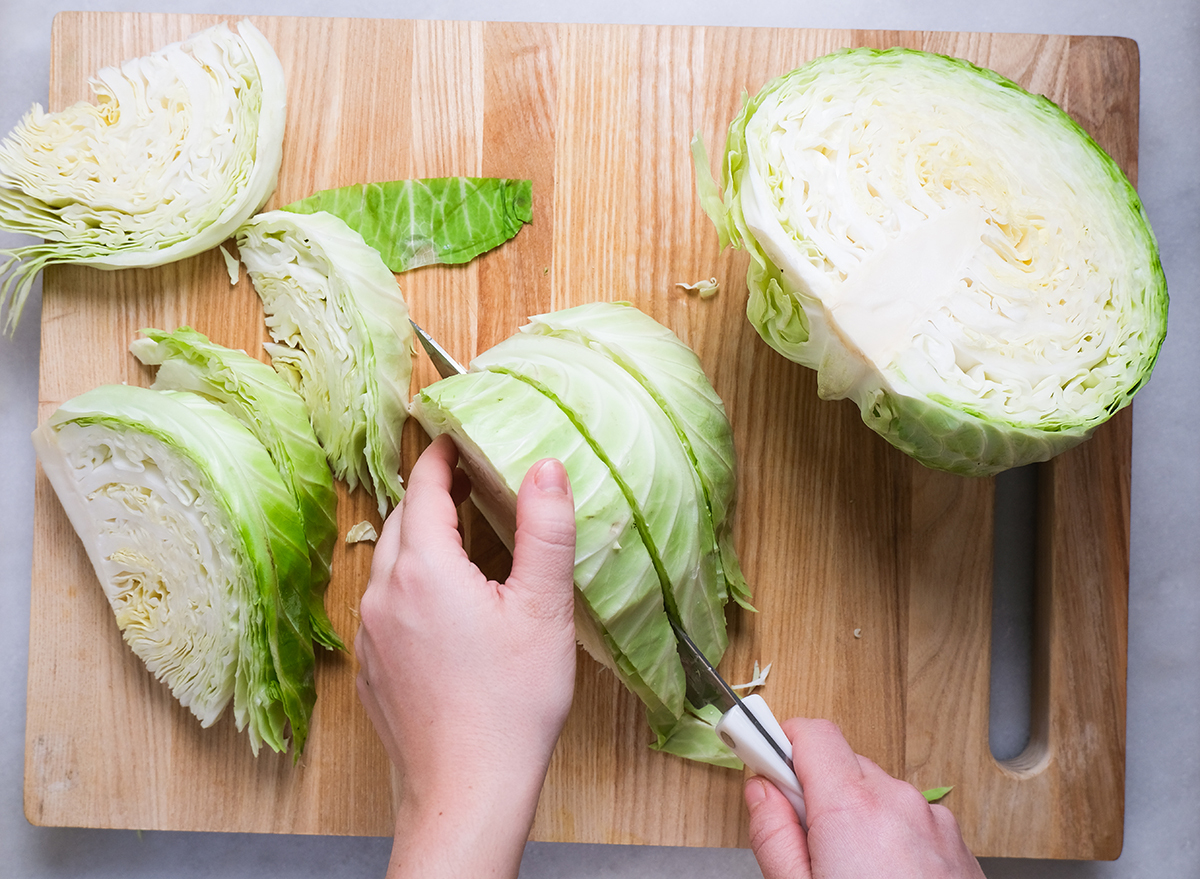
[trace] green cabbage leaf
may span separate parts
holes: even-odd
[[[389,181],[354,185],[322,191],[287,205],[282,209],[302,213],[328,212],[342,219],[380,253],[387,267],[397,273],[432,264],[462,264],[514,237],[524,224],[532,221],[532,181],[501,178],[448,177]]]

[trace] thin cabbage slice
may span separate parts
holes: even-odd
[[[286,93],[283,69],[267,39],[248,21],[240,21],[236,34],[222,23],[153,53],[95,73],[90,83],[96,103],[80,102],[60,112],[47,114],[36,104],[0,145],[0,229],[42,238],[46,241],[0,253],[0,305],[7,305],[6,330],[14,331],[35,276],[46,264],[75,263],[109,269],[163,265],[216,247],[265,203],[275,189],[282,156]]]
[[[313,426],[336,476],[353,488],[362,483],[374,493],[381,516],[404,495],[400,479],[401,431],[405,419],[412,362],[412,333],[407,306],[395,278],[372,247],[340,219],[328,213],[300,214],[274,210],[255,216],[237,232],[237,246],[266,312],[267,327],[275,343],[266,346],[274,367],[305,400]]]
[[[628,500],[640,537],[658,570],[668,614],[675,618],[710,660],[717,662],[728,645],[716,544],[700,481],[671,421],[645,389],[617,363],[586,346],[554,336],[518,333],[473,359],[471,369],[507,373],[529,383],[553,400],[601,459]]]
[[[620,365],[643,386],[671,421],[700,479],[720,554],[721,572],[728,595],[750,610],[750,589],[746,582],[733,543],[733,527],[736,498],[736,458],[732,430],[724,404],[707,378],[697,354],[668,328],[628,303],[595,302],[532,317],[521,332],[557,336],[589,347]]]
[[[697,147],[699,194],[723,238],[750,252],[748,317],[768,344],[789,358],[817,370],[821,397],[854,399],[865,422],[897,447],[929,466],[967,475],[984,475],[1050,457],[1085,439],[1147,382],[1166,330],[1167,292],[1153,233],[1134,188],[1110,157],[1059,107],[995,73],[956,59],[905,49],[858,49],[829,54],[766,84],[730,126],[722,167],[725,200],[721,203]]]
[[[237,728],[247,730],[255,754],[263,742],[276,751],[286,750],[289,723],[297,757],[304,746],[315,696],[313,651],[304,588],[310,573],[302,523],[292,496],[261,443],[237,419],[195,394],[106,384],[66,402],[32,435],[39,461],[82,542],[127,643],[148,668],[206,727],[214,722],[232,698]]]
[[[662,586],[654,562],[639,535],[631,506],[607,467],[554,401],[527,383],[505,373],[473,372],[438,381],[414,396],[410,413],[432,437],[448,432],[459,447],[463,469],[471,477],[473,501],[511,551],[513,545],[516,493],[529,467],[546,456],[559,459],[568,470],[575,502],[577,527],[575,575],[577,636],[591,655],[610,668],[648,704],[677,716],[683,711],[684,676],[664,606]]]
[[[315,641],[331,649],[346,649],[327,616],[323,601],[331,576],[333,550],[338,538],[336,491],[327,461],[310,423],[304,401],[270,366],[244,353],[211,342],[206,336],[186,326],[169,333],[158,329],[143,329],[144,338],[135,340],[129,347],[142,363],[159,366],[152,388],[191,391],[212,401],[243,422],[262,443],[295,498],[303,520],[312,573],[308,602],[310,623]]]

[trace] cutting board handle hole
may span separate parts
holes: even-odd
[[[1003,764],[1026,763],[1035,723],[1036,663],[1035,639],[1038,577],[1039,483],[1043,477],[1049,478],[1040,464],[1004,471],[995,478],[993,546],[993,583],[989,715],[989,744],[993,757]]]

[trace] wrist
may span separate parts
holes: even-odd
[[[437,879],[466,876],[515,878],[534,817],[544,776],[544,768],[537,775],[501,773],[487,777],[444,784],[424,791],[411,790],[402,795],[396,814],[394,841],[387,877],[391,879]]]

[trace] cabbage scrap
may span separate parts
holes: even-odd
[[[70,263],[109,269],[163,265],[216,247],[265,203],[275,189],[282,153],[286,98],[283,69],[267,39],[248,21],[241,21],[236,34],[222,23],[147,56],[96,72],[90,82],[96,103],[80,102],[58,113],[47,113],[36,104],[0,145],[0,229],[46,240],[0,253],[0,306],[7,307],[5,330],[14,331],[36,275],[47,264]]]
[[[400,479],[401,431],[407,412],[413,337],[406,304],[395,278],[376,251],[342,220],[324,211],[312,214],[272,211],[257,215],[237,231],[237,247],[266,313],[267,326],[274,343],[266,346],[274,367],[304,399],[315,431],[335,475],[354,489],[361,483],[374,493],[381,516],[404,496]]]
[[[1082,441],[1131,399],[1148,380],[1166,331],[1167,291],[1155,240],[1137,192],[1111,158],[1059,107],[995,73],[956,59],[905,49],[854,49],[827,55],[766,84],[731,124],[721,165],[723,197],[709,171],[702,143],[693,141],[699,195],[722,240],[749,251],[747,316],[766,342],[785,356],[817,371],[821,397],[854,399],[865,422],[895,446],[930,467],[967,475],[985,475],[1051,457]]]
[[[294,496],[302,516],[312,573],[308,599],[310,623],[315,641],[328,648],[346,650],[345,644],[333,629],[322,601],[331,578],[332,556],[338,533],[336,514],[337,497],[330,468],[311,425],[304,401],[270,366],[244,353],[211,342],[205,335],[184,326],[171,333],[155,329],[143,329],[144,338],[134,340],[129,349],[142,363],[159,366],[152,388],[194,392],[212,401],[244,423],[264,446]]]
[[[238,730],[247,730],[255,754],[263,743],[279,752],[287,750],[289,725],[297,759],[305,744],[315,696],[314,659],[307,601],[310,568],[302,519],[292,496],[264,447],[242,423],[213,403],[194,394],[106,384],[64,403],[32,435],[39,461],[82,542],[125,641],[146,666],[205,727],[214,723],[231,700]]]

